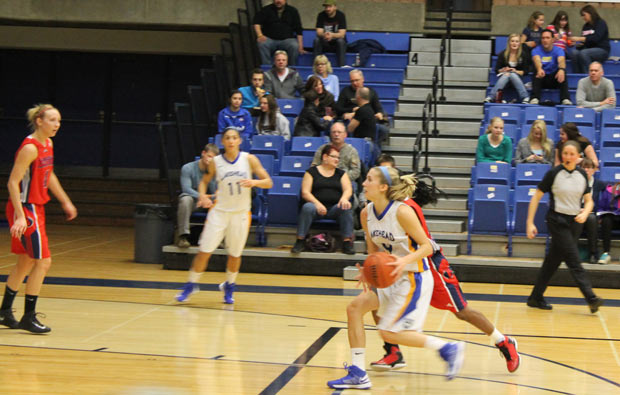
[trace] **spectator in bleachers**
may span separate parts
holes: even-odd
[[[515,159],[515,163],[529,163],[552,164],[554,160],[553,141],[547,137],[546,123],[542,120],[535,120],[531,126],[528,136],[519,140],[516,150]]]
[[[355,137],[370,140],[376,146],[376,119],[374,115],[374,111],[370,103],[370,91],[368,87],[362,87],[357,90],[355,99],[358,106],[355,111],[354,114],[347,127],[347,131]]]
[[[588,175],[588,183],[592,192],[592,199],[595,206],[584,224],[584,228],[588,242],[588,247],[589,257],[588,262],[594,264],[599,263],[598,244],[599,222],[597,215],[598,210],[599,212],[598,204],[600,193],[607,185],[602,181],[594,178],[594,174],[596,170],[593,162],[588,158],[584,158],[580,165]]]
[[[554,37],[554,41],[553,45],[562,49],[565,53],[566,58],[570,57],[569,56],[570,52],[574,50],[572,38],[572,34],[570,28],[568,19],[568,15],[564,10],[559,10],[556,14],[551,24],[546,28],[553,32]]]
[[[523,103],[529,103],[529,94],[523,82],[523,77],[529,73],[531,66],[531,58],[529,52],[520,44],[519,34],[511,34],[508,38],[505,50],[499,53],[496,64],[495,71],[499,76],[498,80],[488,96],[484,101],[491,102],[495,99],[498,91],[503,89],[510,82],[518,92],[519,100]]]
[[[273,0],[273,3],[262,8],[255,16],[253,22],[260,54],[262,64],[271,64],[271,57],[273,52],[277,50],[283,50],[287,52],[292,65],[296,65],[297,61],[298,55],[305,53],[303,46],[303,31],[300,17],[296,8],[288,5],[286,0]]]
[[[314,75],[321,79],[325,88],[328,92],[332,93],[336,101],[337,100],[340,92],[339,79],[334,73],[330,62],[325,55],[319,55],[315,57],[313,64],[313,69]]]
[[[541,44],[532,50],[532,58],[535,69],[535,77],[532,82],[532,95],[531,104],[539,104],[541,95],[542,88],[560,88],[561,105],[572,105],[570,98],[566,76],[566,64],[565,55],[563,50],[553,45],[553,32],[545,28],[541,34]]]
[[[493,117],[490,121],[485,134],[479,136],[476,153],[476,159],[477,163],[488,162],[511,163],[513,150],[512,147],[512,142],[510,138],[504,135],[503,131],[504,127],[504,121],[498,117]]]
[[[322,132],[329,129],[332,117],[327,115],[321,116],[319,114],[319,96],[317,92],[313,90],[311,90],[304,93],[304,106],[296,121],[294,132],[294,136],[320,136]]]
[[[233,127],[237,129],[244,140],[251,140],[251,138],[254,133],[254,129],[252,123],[252,118],[248,110],[241,108],[241,106],[243,99],[241,92],[237,90],[233,90],[229,98],[229,106],[221,110],[218,115],[218,132],[222,133],[229,127]]]
[[[330,132],[330,142],[320,146],[314,156],[312,163],[313,166],[319,165],[322,161],[321,152],[328,144],[339,150],[340,156],[338,167],[343,170],[348,174],[350,180],[354,182],[358,179],[361,173],[361,165],[359,153],[357,151],[353,146],[345,142],[345,138],[347,137],[347,132],[343,123],[341,122],[334,122],[331,127]]]
[[[579,145],[581,150],[580,152],[581,156],[577,163],[581,163],[582,158],[589,158],[593,162],[595,167],[599,168],[599,162],[593,146],[589,139],[581,135],[577,126],[571,122],[567,122],[560,126],[560,138],[555,147],[554,159],[554,166],[561,164],[559,152],[561,152],[562,146],[565,142],[571,140],[577,142]]]
[[[252,71],[252,78],[251,85],[238,88],[242,95],[243,99],[241,107],[249,111],[253,115],[258,115],[260,112],[260,99],[267,93],[264,88],[264,70],[257,68]]]
[[[534,11],[531,15],[528,21],[527,25],[523,30],[521,36],[521,43],[526,45],[530,50],[541,44],[541,34],[544,28],[545,21],[544,14],[539,11]]]
[[[352,120],[355,110],[359,105],[356,101],[356,92],[359,88],[364,87],[364,79],[363,72],[357,68],[349,72],[350,80],[350,85],[342,89],[336,104],[336,111],[338,116],[343,118],[346,120]],[[379,99],[378,95],[374,89],[368,86],[370,93],[370,104],[377,120],[380,120],[384,119],[384,111]]]
[[[327,90],[326,90],[322,80],[317,76],[311,75],[306,82],[304,91],[308,91],[313,90],[319,95],[319,101],[318,112],[320,116],[328,115],[333,116],[333,108],[335,104],[335,99],[333,94]]]
[[[302,78],[296,70],[288,67],[288,56],[286,52],[281,50],[275,51],[274,59],[274,63],[272,68],[264,74],[265,80],[264,89],[274,95],[279,99],[292,99],[296,98],[296,92],[300,95],[303,93],[304,84]]]
[[[291,137],[290,132],[290,122],[281,112],[276,100],[273,95],[265,95],[260,100],[260,111],[261,111],[256,124],[256,128],[257,134],[268,135],[278,135],[283,136],[285,140],[289,141]]]
[[[304,241],[309,232],[311,224],[318,217],[338,220],[340,231],[343,241],[343,252],[347,254],[354,254],[353,243],[353,220],[351,199],[352,193],[352,184],[346,172],[338,167],[340,154],[336,148],[331,145],[326,145],[321,151],[321,163],[308,169],[304,175],[302,185],[301,196],[305,202],[300,211],[298,220],[297,237],[295,244],[291,251],[293,253],[298,253],[304,250]]]
[[[202,151],[199,159],[182,166],[180,177],[181,193],[179,196],[177,212],[177,246],[181,248],[187,248],[191,245],[188,239],[190,232],[189,223],[191,214],[196,211],[203,210],[197,207],[198,193],[198,186],[204,174],[208,172],[208,167],[213,158],[219,154],[219,148],[214,144],[207,144]],[[210,197],[215,193],[217,185],[214,177],[207,187],[207,196]]]
[[[603,252],[598,261],[599,264],[609,264],[611,260],[610,254],[612,231],[615,229],[620,229],[620,182],[610,184],[606,185],[600,193],[598,204],[597,216],[601,224],[601,232],[603,243]]]
[[[585,77],[579,80],[576,95],[577,106],[588,108],[592,108],[596,111],[601,111],[607,109],[615,108],[616,102],[616,93],[613,81],[603,77],[604,72],[602,64],[597,61],[593,61],[589,66],[589,77]]]
[[[344,13],[338,10],[335,0],[323,0],[324,11],[320,12],[317,17],[316,24],[316,37],[313,43],[313,56],[316,57],[324,52],[336,52],[338,60],[339,67],[345,66],[346,42],[346,18]]]
[[[610,50],[609,35],[607,24],[599,15],[594,7],[590,5],[586,5],[581,9],[580,13],[583,18],[585,23],[582,28],[582,37],[576,37],[572,39],[578,42],[576,50],[571,53],[572,67],[574,73],[586,73],[589,65],[594,61],[598,61],[604,63],[608,58]]]

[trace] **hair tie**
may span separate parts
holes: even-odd
[[[378,166],[378,168],[383,174],[385,178],[388,185],[389,186],[391,187],[392,185],[392,180],[389,174],[388,170],[386,166]]]

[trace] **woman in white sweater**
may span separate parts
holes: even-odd
[[[287,141],[290,140],[291,135],[290,131],[289,120],[281,113],[275,98],[273,95],[265,95],[260,100],[260,105],[261,113],[258,118],[255,129],[257,130],[258,134],[279,135],[283,136]]]

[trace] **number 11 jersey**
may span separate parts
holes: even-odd
[[[239,152],[237,158],[232,162],[227,160],[224,154],[219,155],[214,158],[218,186],[216,194],[216,209],[224,211],[251,211],[251,188],[242,187],[240,183],[242,179],[251,179],[252,174],[247,152]]]

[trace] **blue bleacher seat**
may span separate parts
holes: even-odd
[[[298,116],[302,109],[303,109],[304,103],[303,99],[277,99],[278,106],[283,115],[288,116]]]
[[[294,155],[309,156],[313,157],[318,149],[329,141],[327,137],[308,137],[298,136],[292,138],[290,155]]]
[[[367,166],[371,165],[369,161],[370,154],[367,143],[363,138],[357,138],[349,137],[345,139],[345,142],[352,145],[357,151],[361,161]]]
[[[401,54],[385,53],[383,54],[371,54],[365,67],[366,68],[398,68],[405,69],[408,64],[408,54]],[[310,49],[309,53],[299,55],[298,60],[298,66],[312,66],[314,58]],[[357,54],[355,53],[347,53],[345,56],[345,65],[351,65],[355,63]],[[333,68],[337,66],[338,62],[335,53],[325,53]],[[312,49],[311,46],[306,48]]]
[[[548,131],[552,125],[554,128],[557,124],[557,109],[553,107],[537,106],[527,106],[524,111],[524,125],[528,125],[532,124],[535,120],[542,120],[546,123]]]
[[[298,216],[302,178],[298,177],[292,177],[277,176],[272,177],[273,183],[273,187],[268,191],[267,198],[268,209],[267,220],[267,224],[284,225],[296,225]]]
[[[599,179],[605,182],[612,183],[620,182],[620,167],[611,167],[601,166]]]
[[[511,179],[510,175],[511,173],[511,166],[506,163],[484,162],[476,164],[475,173],[474,185],[487,184],[506,185],[510,185]]]
[[[620,147],[620,128],[613,128],[609,127],[607,128],[602,128],[600,136],[600,147]]]
[[[266,154],[255,154],[261,163],[263,167],[271,177],[278,174],[278,169],[276,169],[274,156]]]
[[[601,113],[601,128],[610,127],[620,127],[620,109],[604,109]]]
[[[379,32],[361,31],[347,31],[346,36],[346,41],[349,43],[362,39],[373,39],[382,44],[386,51],[403,52],[409,52],[409,45],[410,35],[407,33]],[[314,40],[316,36],[316,30],[303,30],[303,44],[304,48],[312,48]]]
[[[594,127],[596,124],[596,111],[590,108],[584,108],[568,107],[564,108],[562,118],[562,123],[572,122],[579,126],[589,126]]]
[[[595,128],[592,126],[579,126],[578,128],[581,135],[589,139],[595,149],[599,148],[599,138],[597,135]]]
[[[364,79],[366,83],[395,83],[400,84],[404,81],[405,73],[403,68],[398,69],[396,68],[370,68],[364,67],[359,69],[364,73]],[[345,68],[333,67],[333,74],[337,76],[340,81],[345,82],[349,81],[349,74],[352,68]],[[296,66],[296,69],[304,81],[307,80],[309,76],[313,74],[312,66]]]
[[[365,83],[364,86],[373,88],[376,92],[379,98],[384,99],[395,100],[399,98],[401,88],[400,84],[378,83]],[[341,81],[339,85],[341,90],[350,85],[350,83]]]
[[[285,141],[283,136],[267,135],[254,135],[252,142],[252,148],[250,152],[254,154],[268,154],[274,156],[276,160],[281,159],[284,155],[284,151]]]
[[[522,236],[526,236],[526,222],[528,211],[530,201],[536,190],[536,186],[525,185],[515,186],[513,209],[510,230],[512,235]],[[549,195],[545,194],[541,199],[534,219],[534,223],[537,228],[538,236],[544,236],[548,235],[547,223],[545,219],[549,206]]]
[[[514,124],[519,125],[521,122],[521,108],[518,106],[489,106],[488,115],[487,119],[485,121],[487,124],[493,117],[499,117],[503,119],[505,124]]]
[[[620,147],[607,147],[601,149],[599,153],[599,160],[604,167],[620,167]]]
[[[309,156],[299,156],[289,155],[282,158],[280,166],[280,175],[285,176],[302,177],[306,171],[311,165],[313,157]]]
[[[548,170],[551,169],[551,165],[547,164],[540,164],[520,163],[516,165],[515,178],[515,185],[518,186],[527,185],[531,185],[536,186],[541,181]]]
[[[471,254],[471,234],[478,234],[507,235],[509,230],[509,187],[506,185],[474,185],[473,200],[469,213],[468,222],[468,254]]]

